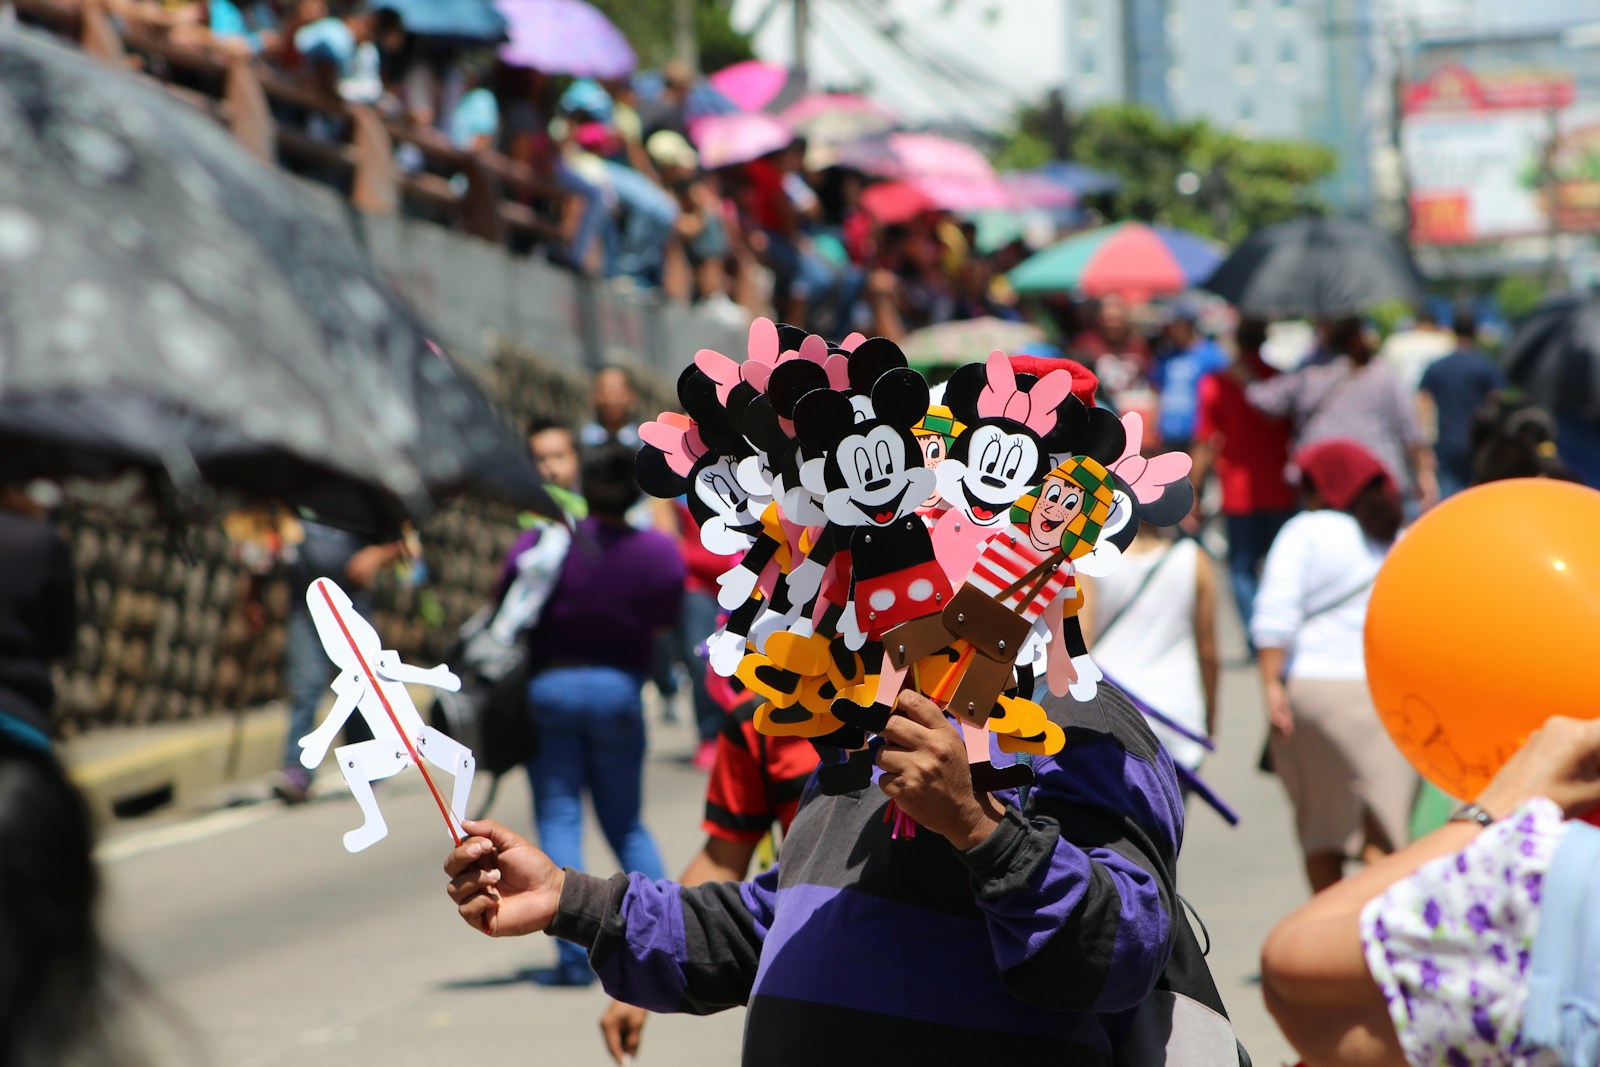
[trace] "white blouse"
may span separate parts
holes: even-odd
[[[1337,510],[1327,509],[1300,513],[1283,526],[1269,550],[1249,627],[1257,648],[1287,648],[1289,677],[1329,680],[1364,680],[1363,632],[1372,583],[1388,549],[1368,539],[1353,516]]]

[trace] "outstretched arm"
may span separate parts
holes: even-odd
[[[706,1014],[746,1003],[753,984],[762,943],[771,922],[777,882],[776,866],[751,883],[708,883],[691,889],[669,881],[654,882],[639,874],[621,874],[605,879],[558,867],[542,852],[498,823],[485,820],[463,824],[470,837],[448,855],[444,869],[453,877],[448,891],[466,923],[493,937],[545,931],[588,948],[592,964],[609,996],[655,1011]]]
[[[398,652],[384,649],[378,654],[376,666],[381,677],[406,684],[418,684],[453,692],[460,691],[460,679],[444,664],[430,668],[423,668],[403,663]]]

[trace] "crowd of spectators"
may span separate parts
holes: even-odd
[[[881,219],[862,206],[866,174],[819,160],[802,137],[759,158],[717,168],[703,166],[692,136],[694,73],[678,63],[628,80],[576,78],[505,64],[491,44],[444,40],[410,33],[399,10],[364,0],[112,0],[109,10],[122,26],[228,60],[248,59],[333,101],[372,106],[388,121],[465,153],[494,152],[501,167],[530,178],[542,192],[535,205],[555,232],[539,251],[554,263],[628,287],[685,297],[737,322],[770,308],[781,318],[836,337],[853,330],[897,338],[919,326],[984,316],[1022,318],[1002,274],[1027,253],[1020,241],[980,251],[975,224],[939,209]],[[338,139],[337,125],[314,113],[279,116],[321,140]],[[424,166],[416,143],[396,149],[402,171]]]

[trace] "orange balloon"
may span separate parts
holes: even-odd
[[[1410,762],[1440,789],[1461,799],[1474,798],[1534,730],[1552,715],[1600,718],[1600,492],[1566,482],[1518,478],[1469,489],[1428,512],[1397,541],[1379,573],[1372,592],[1365,632],[1366,670],[1374,702],[1391,736]]]

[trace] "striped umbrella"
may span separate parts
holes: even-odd
[[[1043,329],[1030,323],[1006,320],[993,317],[981,317],[976,319],[949,321],[911,331],[904,339],[901,346],[909,365],[920,370],[942,366],[956,366],[984,360],[989,353],[998,350],[1014,354],[1045,339]]]
[[[1041,293],[1077,291],[1089,296],[1116,294],[1136,298],[1175,294],[1203,282],[1223,259],[1223,251],[1211,241],[1183,230],[1134,222],[1125,222],[1072,236],[1022,262],[1007,275],[1018,293]]]

